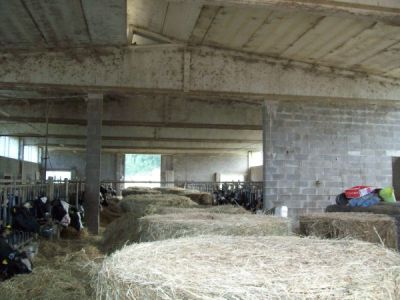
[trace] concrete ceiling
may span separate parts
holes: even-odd
[[[121,45],[126,44],[126,0],[53,0],[49,1],[33,0],[0,0],[0,49],[37,48],[43,47],[48,48],[109,45]]]
[[[316,4],[305,9],[283,7],[285,3],[291,2],[300,4],[307,1],[216,1],[211,5],[206,5],[213,1],[128,0],[128,21],[133,31],[140,35],[157,39],[165,41],[187,43],[191,45],[203,45],[242,51],[332,67],[358,71],[388,77],[400,78],[400,3],[396,1],[382,1],[375,8],[368,4],[377,1],[323,1],[327,2],[346,2],[348,6],[360,7],[364,2],[372,15],[351,14],[353,11],[339,13],[333,9],[322,10],[323,5]],[[385,2],[392,3],[390,8],[383,10]],[[390,18],[383,18],[384,14],[393,12]],[[275,2],[276,6],[259,4]],[[140,44],[140,40],[134,39],[135,44]],[[242,5],[237,3],[247,3]]]
[[[87,88],[110,86],[106,92],[103,139],[103,149],[109,151],[166,153],[193,152],[199,153],[240,152],[261,149],[261,121],[260,104],[249,102],[249,95],[274,93],[276,89],[284,94],[292,82],[296,88],[286,94],[308,97],[314,90],[322,88],[324,95],[355,98],[360,94],[379,99],[398,99],[397,87],[392,87],[400,77],[400,1],[394,0],[173,0],[22,0],[16,1],[0,0],[0,51],[6,51],[2,61],[2,79],[6,84],[0,90],[0,135],[22,136],[27,143],[43,145],[46,128],[46,99],[52,103],[49,116],[49,144],[52,149],[79,150],[85,149],[86,129],[86,106],[84,100]],[[332,74],[304,72],[289,67],[297,66],[298,62],[312,68],[317,65],[332,67]],[[30,64],[17,64],[22,60],[18,51],[30,53],[33,48],[46,48],[33,55]],[[221,92],[242,92],[241,101],[228,101],[232,95],[212,101]],[[56,60],[61,51],[65,52],[59,61],[64,68],[47,67],[46,62]],[[371,82],[365,74],[383,76],[391,83]],[[108,55],[106,46],[116,46],[121,55]],[[341,78],[342,69],[357,72]],[[63,91],[63,84],[82,87]],[[140,90],[136,94],[129,90],[131,86]],[[142,84],[148,94],[140,95]],[[138,47],[126,47],[128,40]],[[167,44],[179,44],[179,51]],[[78,48],[73,51],[57,48]],[[156,89],[169,92],[157,94]],[[184,91],[173,94],[174,90]]]

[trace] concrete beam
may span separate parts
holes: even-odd
[[[205,143],[226,144],[224,143],[237,144],[260,143],[262,140],[236,139],[210,139],[188,138],[161,138],[153,137],[155,138],[147,137],[139,137],[131,136],[133,137],[113,136],[102,136],[102,141],[126,141],[149,142],[160,142],[183,143],[187,142],[192,143]],[[62,140],[62,139],[85,140],[87,136],[81,135],[55,134],[49,134],[47,138],[52,139],[52,138]],[[34,133],[12,134],[4,134],[0,133],[1,136],[6,136],[26,138],[45,138],[45,135],[39,135]]]
[[[220,50],[204,47],[187,49],[173,46],[141,47],[113,48],[103,49],[102,55],[94,55],[89,49],[82,49],[74,55],[80,57],[80,61],[76,61],[68,52],[47,52],[22,54],[17,56],[10,54],[0,56],[0,87],[22,89],[26,88],[47,89],[106,91],[126,91],[152,94],[156,93],[178,95],[226,97],[261,100],[267,98],[278,100],[299,99],[328,99],[347,100],[352,99],[368,101],[400,101],[400,85],[398,80],[369,76],[366,74],[316,66],[309,64],[269,58],[231,51]],[[190,52],[190,69],[185,68],[185,52]],[[190,80],[185,79],[184,73],[188,73]]]
[[[229,124],[216,124],[177,122],[144,122],[146,121],[139,122],[135,121],[107,120],[102,121],[103,126],[122,127],[140,127],[163,128],[171,128],[202,129],[209,129],[232,130],[260,130],[262,129],[261,125]],[[36,124],[45,123],[45,119],[43,118],[22,117],[14,116],[7,117],[0,115],[0,121],[3,122],[28,123]],[[49,124],[72,125],[85,126],[85,121],[81,119],[59,118],[49,118]]]
[[[123,126],[103,126],[102,131],[103,140],[112,141],[147,141],[170,142],[190,142],[213,143],[248,143],[261,141],[261,135],[260,131],[252,130],[224,129],[202,129],[180,128],[163,128]],[[21,124],[1,122],[0,135],[40,138],[45,138],[46,128],[46,123],[27,124],[23,123]],[[49,124],[49,137],[60,139],[75,139],[80,140],[86,138],[85,126]]]
[[[107,146],[102,148],[102,152],[126,153],[155,154],[184,154],[188,153],[193,154],[221,154],[226,153],[243,154],[249,152],[245,149],[241,148],[230,149],[232,148],[204,148],[182,147],[142,147],[129,146],[121,147]],[[54,144],[48,146],[51,151],[85,151],[85,146],[81,145],[70,145],[67,147]],[[261,146],[260,148],[250,149],[253,151],[261,151]]]
[[[100,145],[104,149],[110,148],[117,149],[134,149],[138,148],[143,149],[193,149],[197,149],[230,150],[253,151],[261,148],[261,141],[255,143],[251,142],[245,143],[216,143],[186,142],[177,143],[172,141],[139,141],[135,140],[131,141],[120,140],[111,141],[107,140],[103,140]],[[66,148],[73,148],[77,146],[86,147],[85,140],[49,138],[49,144],[60,146]],[[44,142],[43,139],[31,138],[25,138],[26,144],[43,146]]]
[[[237,6],[262,7],[277,10],[292,10],[311,13],[316,13],[326,15],[333,15],[351,18],[367,18],[370,20],[375,20],[389,24],[396,25],[400,24],[399,15],[400,17],[400,3],[396,0],[167,0],[170,2],[175,2],[183,3],[192,2],[197,4],[200,3],[211,6]]]
[[[260,106],[258,102],[238,101],[209,101],[202,99],[188,99],[184,97],[152,96],[134,96],[122,94],[118,95],[108,95],[109,100],[104,100],[103,126],[140,127],[171,128],[216,129],[261,130],[261,115],[259,111]],[[44,123],[45,101],[32,100],[27,104],[19,100],[7,101],[0,100],[2,110],[6,115],[0,113],[0,119],[11,122]],[[86,126],[85,105],[84,100],[78,101],[67,100],[67,101],[52,101],[49,119],[50,124],[74,124]]]

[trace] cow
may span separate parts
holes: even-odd
[[[33,203],[34,214],[38,220],[40,224],[45,224],[51,215],[51,211],[52,207],[50,202],[47,197],[43,196],[41,196],[34,200]]]
[[[12,219],[12,225],[13,229],[22,231],[27,232],[38,233],[40,229],[39,223],[37,221],[35,217],[31,214],[29,209],[25,206],[16,206],[11,209]]]
[[[51,207],[52,205],[51,214],[53,219],[57,222],[64,227],[68,227],[68,226],[71,222],[71,217],[70,219],[69,211],[70,205],[66,202],[62,200],[57,199],[53,201],[52,200]]]
[[[77,230],[77,231],[81,231],[84,227],[83,226],[82,219],[84,215],[84,212],[83,207],[80,206],[77,208],[71,206],[69,212],[70,217],[71,219],[70,226]]]
[[[105,207],[108,206],[108,202],[107,201],[108,195],[115,196],[117,195],[117,192],[112,188],[108,186],[100,185],[100,204]]]
[[[0,238],[0,280],[5,280],[10,278],[18,274],[27,274],[32,272],[33,267],[32,263],[25,252],[20,252],[16,250],[12,249],[12,247],[2,238]]]

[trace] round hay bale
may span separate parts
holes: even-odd
[[[139,219],[139,233],[141,242],[149,241],[162,240],[181,237],[208,234],[231,235],[289,235],[291,231],[291,224],[289,219],[271,216],[261,215],[231,214],[199,212],[201,213],[189,213],[158,215],[150,215]]]
[[[211,206],[199,206],[195,208],[168,207],[162,206],[157,206],[151,205],[146,208],[146,215],[155,214],[161,214],[159,215],[167,214],[190,213],[198,213],[205,212],[214,213],[237,214],[250,214],[251,212],[247,210],[240,206],[227,205]]]
[[[103,206],[100,212],[100,218],[101,226],[106,226],[112,222],[116,219],[122,216],[123,212],[120,206],[120,201],[118,200],[113,200],[108,202],[108,206],[104,207]]]
[[[187,191],[186,189],[177,187],[161,187],[159,188],[154,188],[154,190],[156,190],[162,193],[163,194],[182,194],[186,191]]]
[[[137,242],[139,240],[138,227],[138,219],[136,213],[126,213],[121,217],[115,220],[107,226],[104,232],[102,243],[102,250],[107,253],[110,253],[122,247],[126,244],[129,244],[133,242]]]
[[[182,196],[171,194],[161,194],[159,195],[131,195],[123,199],[120,204],[122,211],[127,212],[135,212],[138,217],[144,216],[146,208],[150,205],[163,206],[186,207],[197,207],[196,203],[190,200],[190,198]]]
[[[102,243],[102,247],[103,251],[110,253],[120,248],[126,244],[139,241],[138,224],[138,219],[152,212],[148,210],[150,206],[155,210],[159,207],[171,206],[186,207],[197,207],[198,205],[189,199],[189,198],[177,195],[165,194],[161,195],[132,195],[128,196],[121,201],[120,207],[125,214],[112,222],[106,227]]]
[[[148,243],[135,244],[124,248],[105,259],[98,274],[96,295],[98,299],[237,299],[249,300],[264,299],[398,299],[400,293],[398,279],[400,272],[400,255],[377,245],[359,241],[341,240],[323,240],[293,237],[266,236],[262,237],[226,236],[200,236]]]
[[[105,226],[104,227],[111,223],[115,220],[119,218],[123,215],[122,211],[118,213],[116,212],[114,212],[106,208],[103,208],[100,213],[100,222],[101,226]]]
[[[316,213],[299,216],[300,228],[300,234],[307,236],[314,236],[322,238],[351,238],[358,239],[374,243],[382,243],[391,248],[398,249],[399,232],[398,221],[393,216],[369,213],[335,213]]]
[[[152,194],[160,194],[161,192],[155,189],[144,187],[128,187],[130,188],[123,189],[122,192],[122,196],[125,197],[129,195],[133,195]]]
[[[213,198],[211,194],[210,193],[200,192],[188,192],[190,193],[185,193],[184,196],[188,197],[193,201],[201,205],[212,205],[213,203]]]
[[[182,188],[175,187],[173,188],[155,188],[163,194],[174,194],[188,197],[193,201],[201,205],[212,205],[213,203],[213,197],[210,193],[202,192],[195,190],[186,189]]]

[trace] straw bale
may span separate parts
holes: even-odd
[[[105,259],[98,274],[96,282],[96,299],[162,299],[166,300],[177,299],[239,299],[243,300],[266,299],[325,299],[329,300],[372,299],[399,299],[400,255],[380,246],[356,240],[321,240],[308,238],[273,236],[254,237],[244,236],[200,236],[147,243],[135,244],[126,247]]]
[[[128,187],[130,188],[123,189],[122,192],[122,196],[125,197],[129,195],[149,194],[160,194],[161,192],[155,189],[144,187]]]
[[[231,214],[199,212],[201,213],[187,213],[160,215],[150,215],[139,219],[139,225],[140,242],[149,241],[162,240],[187,236],[207,234],[234,235],[289,235],[291,231],[291,224],[289,219],[271,216],[261,215]]]
[[[385,215],[366,213],[317,213],[313,214],[305,215],[299,217],[300,227],[300,233],[307,236],[310,235],[322,238],[351,238],[358,239],[374,243],[382,243],[388,247],[396,249],[398,248],[398,231],[397,222],[395,218]]]
[[[150,205],[146,210],[146,215],[155,214],[161,214],[159,215],[167,214],[190,213],[197,213],[206,212],[213,213],[236,214],[250,214],[250,211],[247,210],[240,206],[227,205],[209,206],[203,206],[199,205],[198,207],[194,208],[169,207],[162,206],[158,206]]]

